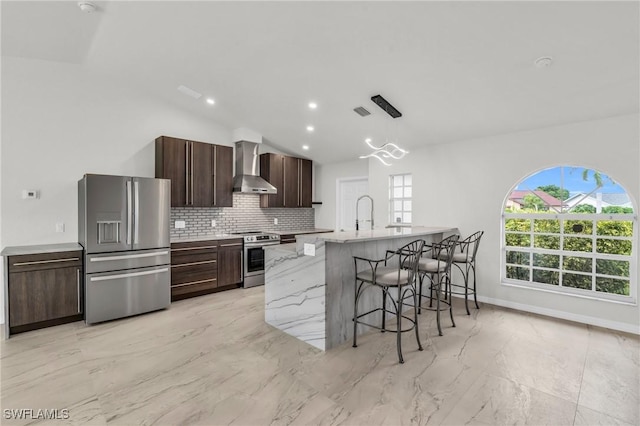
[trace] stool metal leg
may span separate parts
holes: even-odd
[[[386,329],[386,325],[385,327],[386,321],[386,302],[387,294],[384,288],[382,290],[382,309],[383,307],[382,314],[382,323],[381,332],[385,333]]]
[[[353,343],[352,347],[357,347],[357,327],[358,311],[357,306],[358,308],[358,304],[359,288],[358,281],[357,278],[354,287],[354,316],[353,320],[354,324],[353,331]],[[362,285],[361,283],[360,286]]]
[[[414,287],[413,289],[411,289],[413,295],[414,305],[414,311],[415,329],[416,339],[418,343],[418,347],[420,351],[423,351],[423,348],[421,344],[419,333],[418,309],[417,306],[418,300],[417,298],[417,294]]]
[[[477,309],[479,309],[479,304],[478,306],[477,298],[476,293],[477,295],[476,288],[476,272],[475,265],[471,263],[471,267],[473,271],[473,288],[474,302]]]
[[[401,326],[402,310],[403,303],[400,290],[400,287],[398,287],[398,302],[396,306],[397,326],[397,348],[399,361],[403,365],[404,361],[402,354],[401,342],[402,328]]]
[[[443,335],[441,327],[440,316],[440,301],[441,289],[440,274],[437,274],[437,285],[434,281],[434,277],[435,276],[431,275],[431,285],[432,291],[435,284],[436,285],[436,311],[437,326],[439,334],[439,337]]]

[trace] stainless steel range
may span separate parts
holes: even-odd
[[[263,247],[270,245],[275,245],[280,244],[280,236],[258,231],[252,231],[248,232],[236,233],[243,236],[244,244],[244,287],[246,288],[264,285],[264,274],[265,264]]]

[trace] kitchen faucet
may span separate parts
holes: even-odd
[[[360,230],[359,229],[359,224],[358,213],[359,203],[363,198],[367,198],[369,199],[371,203],[370,218],[369,220],[364,220],[363,222],[367,221],[371,222],[371,228],[373,231],[374,223],[374,202],[372,197],[368,195],[362,195],[357,199],[356,204],[356,231]]]

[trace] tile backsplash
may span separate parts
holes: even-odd
[[[315,216],[313,208],[260,208],[260,195],[233,193],[233,207],[175,207],[171,208],[171,225],[170,234],[172,238],[205,236],[216,233],[228,233],[258,230],[262,231],[307,229],[315,227]],[[175,221],[186,221],[186,227],[182,229],[175,229]],[[216,220],[216,227],[211,226],[211,220]],[[278,225],[273,224],[277,217]]]

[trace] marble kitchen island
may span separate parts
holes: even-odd
[[[265,322],[322,350],[327,350],[353,338],[354,264],[353,255],[371,259],[383,259],[386,250],[394,250],[416,239],[423,239],[429,243],[458,232],[457,228],[445,227],[411,227],[339,232],[318,234],[298,235],[295,243],[265,247]],[[365,312],[381,304],[381,293],[369,291],[360,297],[359,310]],[[358,326],[358,334],[368,331],[368,327]]]

